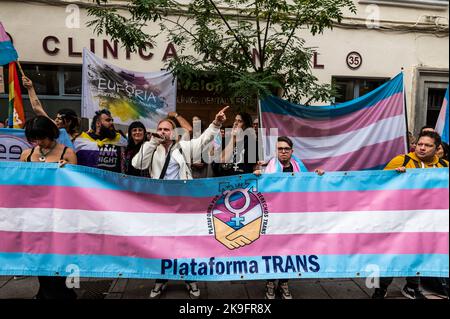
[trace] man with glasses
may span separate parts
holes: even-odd
[[[285,136],[279,136],[277,142],[277,157],[272,158],[268,163],[258,162],[259,167],[265,166],[264,173],[272,173],[289,172],[293,173],[302,172],[308,172],[308,170],[300,159],[293,155],[294,152],[293,147],[293,143],[291,139]],[[323,169],[316,169],[315,172],[319,175],[323,175],[324,173]],[[262,175],[262,171],[263,170],[259,169],[253,172],[257,175]]]
[[[115,172],[124,172],[124,152],[127,145],[127,140],[115,129],[111,113],[106,109],[97,111],[92,121],[91,130],[87,132],[83,132],[74,142],[74,146],[77,153],[78,163],[80,165],[88,166]]]
[[[266,166],[264,173],[293,173],[308,172],[308,170],[300,159],[293,155],[294,152],[293,147],[293,143],[291,139],[285,136],[280,136],[277,141],[277,156],[272,159],[266,164],[262,162],[258,163],[260,169],[254,171],[254,174],[261,175],[262,173],[261,167]],[[265,298],[268,299],[275,299],[277,292],[282,299],[292,299],[292,296],[289,290],[288,283],[288,279],[279,279],[277,288],[275,284],[275,279],[267,280]],[[325,173],[323,169],[316,169],[314,172],[321,176]]]

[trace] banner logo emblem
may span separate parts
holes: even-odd
[[[221,194],[215,197],[208,210],[208,224],[210,228],[210,233],[214,235],[216,239],[230,250],[237,249],[251,244],[260,238],[261,234],[265,234],[268,223],[268,211],[267,204],[262,194],[258,192],[257,181],[255,178],[235,185],[228,183],[221,183],[218,188]]]

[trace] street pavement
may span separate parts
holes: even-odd
[[[369,299],[374,290],[366,287],[364,278],[356,279],[311,279],[291,280],[289,286],[294,299]],[[80,282],[80,288],[76,290],[79,299],[148,299],[155,280],[130,279],[82,278]],[[201,294],[201,299],[264,299],[264,293],[265,281],[227,281],[225,282],[200,282]],[[37,277],[22,277],[0,276],[0,299],[32,299],[37,293],[39,286]],[[160,299],[188,299],[189,297],[183,281],[170,281],[166,290]],[[405,280],[397,277],[389,288],[387,299],[405,299],[401,293],[401,288],[405,285]],[[431,292],[423,290],[425,296],[429,299],[443,299],[444,296]]]

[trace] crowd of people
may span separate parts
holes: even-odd
[[[266,162],[262,161],[257,139],[259,124],[258,119],[253,119],[248,113],[240,112],[234,118],[233,126],[226,130],[223,126],[227,119],[228,105],[217,113],[213,122],[202,132],[195,129],[201,125],[200,118],[193,118],[192,124],[176,112],[169,113],[167,117],[159,122],[154,132],[147,132],[147,128],[140,122],[134,122],[129,126],[127,135],[116,129],[111,113],[106,109],[97,111],[87,132],[80,132],[80,118],[71,109],[63,109],[58,111],[54,120],[49,117],[38,98],[30,79],[23,77],[23,85],[28,91],[32,107],[37,116],[25,122],[25,136],[34,147],[23,151],[20,160],[26,162],[59,163],[62,167],[66,164],[77,164],[129,175],[156,179],[181,180],[205,177],[230,176],[251,173],[257,175],[281,172],[298,173],[309,171],[294,153],[294,144],[287,136],[279,136],[276,143],[277,156]],[[410,168],[429,168],[448,167],[449,148],[432,127],[423,127],[417,139],[410,133],[410,152],[396,157],[387,164],[386,170],[396,169],[401,174]],[[74,292],[65,287],[65,278],[39,277],[40,289],[36,298],[76,298]],[[292,299],[287,280],[270,280],[266,282],[265,295],[267,299],[275,299],[277,295],[283,299]],[[419,287],[419,278],[409,277],[402,292],[407,297],[413,299],[424,299]],[[384,298],[392,278],[382,278],[379,288],[375,290],[373,298]],[[167,285],[167,280],[157,280],[149,298],[159,298]],[[74,149],[58,143],[59,129],[65,129],[71,138]],[[185,281],[190,298],[200,298],[200,291],[197,282]],[[315,169],[316,173],[321,176],[326,173],[321,169]]]

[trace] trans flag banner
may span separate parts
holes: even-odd
[[[87,167],[69,165],[61,169],[55,164],[0,162],[0,275],[68,275],[77,267],[81,276],[92,277],[155,278],[209,281],[281,278],[345,278],[373,276],[374,272],[382,276],[418,276],[449,277],[449,174],[447,169],[409,170],[403,174],[392,171],[333,172],[320,177],[315,173],[250,175],[183,181],[165,181],[131,177]]]
[[[0,161],[18,161],[22,152],[26,149],[32,148],[33,146],[27,140],[25,136],[25,130],[21,129],[0,128]],[[60,129],[60,135],[57,141],[71,148],[74,148],[72,143],[70,137],[65,129]]]
[[[447,87],[446,93],[444,99],[438,118],[435,128],[436,132],[440,134],[442,138],[442,141],[448,144],[449,142],[449,119],[450,115],[448,101],[449,103],[449,87]]]
[[[129,125],[135,121],[140,121],[148,128],[152,128],[156,127],[159,121],[167,116],[168,113],[175,111],[176,105],[176,82],[171,73],[166,71],[145,73],[126,70],[107,63],[86,49],[83,50],[82,111],[82,117],[87,118],[93,118],[96,111],[106,108],[111,112],[115,122],[124,125]]]
[[[262,127],[267,129],[278,128],[278,136],[289,136],[294,142],[294,154],[301,159],[310,172],[320,167],[327,171],[343,171],[381,169],[394,157],[407,152],[407,137],[404,95],[403,72],[373,91],[357,99],[336,105],[320,106],[305,106],[292,104],[279,98],[272,96],[267,98],[261,102],[261,109]],[[276,152],[274,143],[275,139],[269,135],[267,140],[263,140],[266,154],[275,156]]]

